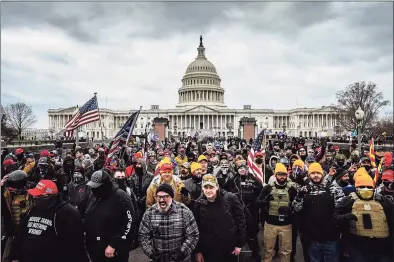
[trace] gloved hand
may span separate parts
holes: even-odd
[[[185,259],[185,255],[184,254],[179,247],[178,249],[176,249],[174,253],[173,253],[171,257],[173,257],[171,258],[177,262],[180,262],[184,260]]]
[[[160,262],[161,260],[161,256],[159,252],[154,252],[148,257],[154,262]]]
[[[355,221],[358,221],[357,217],[353,214],[351,213],[349,213],[345,215],[345,218],[349,221],[353,221],[351,220]]]
[[[298,197],[300,198],[304,198],[305,196],[308,192],[308,188],[305,186],[303,186],[298,193]]]
[[[263,201],[264,203],[268,203],[273,200],[274,200],[273,196],[270,194],[266,196]]]
[[[278,213],[284,215],[288,215],[292,212],[291,211],[290,207],[286,206],[282,206],[284,207],[280,207],[278,210]]]
[[[189,194],[188,190],[184,187],[182,187],[180,191],[180,193],[186,197],[190,196],[189,195]]]

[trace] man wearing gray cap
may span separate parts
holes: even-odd
[[[92,262],[97,262],[106,261],[111,258],[111,261],[122,262],[127,262],[131,245],[132,236],[135,232],[133,230],[136,220],[136,216],[130,196],[113,183],[109,174],[102,169],[93,173],[91,179],[87,185],[91,187],[92,194],[89,197],[86,206],[84,223],[86,235],[86,244],[88,252]]]

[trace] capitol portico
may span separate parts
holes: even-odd
[[[248,105],[244,105],[242,109],[230,109],[226,106],[224,97],[226,88],[221,86],[221,80],[214,65],[206,57],[202,37],[200,37],[200,43],[197,49],[197,58],[187,67],[186,72],[182,79],[182,85],[178,91],[178,103],[174,109],[162,109],[157,105],[152,105],[150,109],[141,110],[133,134],[140,135],[144,134],[146,127],[156,129],[156,132],[161,133],[161,137],[192,135],[196,132],[213,136],[238,136],[246,138],[255,137],[262,129],[267,129],[274,133],[285,131],[288,135],[310,137],[333,134],[340,131],[337,120],[338,116],[330,107],[310,108],[300,108],[288,110],[260,109],[255,109]],[[135,110],[123,111],[100,108],[101,122],[97,121],[82,127],[83,132],[90,138],[100,139],[104,136],[108,138],[112,138]],[[63,109],[48,109],[49,127],[55,133],[61,132],[66,122],[72,117],[75,107]]]

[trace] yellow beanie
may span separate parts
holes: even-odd
[[[198,162],[200,162],[204,160],[208,162],[208,160],[205,155],[200,155],[198,158]]]
[[[278,173],[287,173],[287,170],[284,164],[280,163],[277,163],[275,166],[275,174]]]
[[[304,162],[300,159],[298,159],[293,163],[293,167],[296,166],[298,166],[302,168],[302,172],[303,170],[304,172],[305,166]]]
[[[311,163],[308,168],[308,175],[309,175],[314,172],[319,172],[317,173],[323,174],[323,170],[321,165],[319,164],[321,163],[318,163],[314,162],[316,163]]]
[[[194,173],[197,169],[201,169],[202,167],[200,166],[202,165],[196,162],[193,162],[191,165],[191,173]]]
[[[372,178],[368,173],[364,167],[362,167],[358,169],[354,176],[355,186],[355,187],[366,186],[375,187],[375,184]]]
[[[172,164],[170,159],[167,157],[163,158],[159,163],[158,165],[159,169],[163,164]]]

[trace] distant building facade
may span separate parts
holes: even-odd
[[[273,133],[285,132],[291,136],[313,137],[333,134],[341,131],[337,120],[338,116],[330,107],[308,108],[300,108],[288,110],[260,109],[255,109],[248,105],[244,105],[242,109],[230,109],[226,106],[224,96],[225,90],[221,85],[221,80],[214,65],[205,57],[205,48],[200,36],[200,44],[197,49],[198,53],[196,58],[187,68],[182,80],[182,85],[178,90],[178,104],[172,109],[162,109],[157,105],[152,105],[150,109],[142,109],[136,124],[133,134],[140,135],[145,133],[146,127],[158,130],[162,126],[163,131],[159,131],[161,137],[194,135],[196,133],[222,137],[237,136],[245,138],[255,137],[262,129],[267,129]],[[85,125],[82,129],[87,137],[96,139],[112,138],[127,120],[131,113],[137,110],[113,110],[100,108],[101,124],[99,121]],[[55,134],[61,132],[66,122],[72,117],[75,107],[70,108],[52,109],[48,110],[49,128],[54,130]]]

